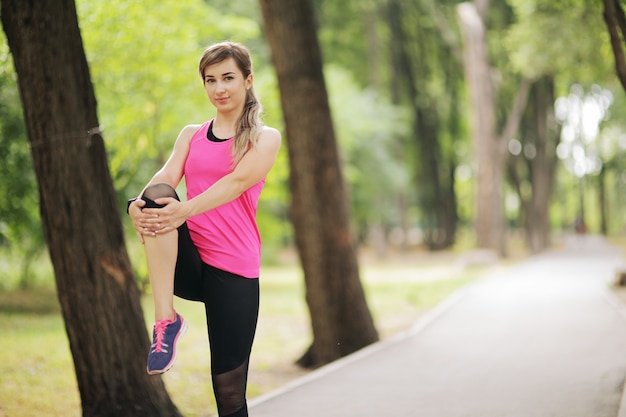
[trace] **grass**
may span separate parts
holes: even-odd
[[[79,416],[79,404],[74,373],[67,340],[62,319],[58,313],[49,313],[41,314],[41,305],[35,304],[33,313],[20,311],[16,313],[7,312],[4,307],[0,313],[0,342],[4,347],[3,360],[0,364],[0,417],[37,416]],[[36,294],[35,299],[41,298],[41,294]],[[25,297],[23,292],[19,297]]]
[[[63,324],[54,292],[46,289],[23,292],[0,292],[0,344],[6,347],[3,360],[0,364],[0,417],[80,416],[81,412],[73,365]],[[456,255],[448,254],[440,258],[409,256],[389,262],[366,261],[362,264],[361,273],[369,305],[382,338],[386,338],[411,326],[419,317],[457,289],[479,276],[485,269],[477,267],[460,268],[453,260]],[[261,280],[261,310],[250,370],[249,398],[266,393],[307,372],[292,364],[305,350],[311,339],[308,314],[304,299],[303,279],[299,268],[292,266],[263,268]],[[177,300],[176,307],[190,323],[190,330],[179,345],[180,353],[175,367],[163,377],[170,395],[186,417],[205,417],[216,414],[210,381],[209,355],[204,310],[201,304]],[[144,303],[146,322],[152,321],[151,298],[146,296]]]

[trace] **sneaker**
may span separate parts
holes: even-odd
[[[169,319],[157,321],[154,326],[153,333],[153,340],[148,357],[147,366],[147,372],[152,375],[167,372],[173,365],[176,358],[176,344],[179,338],[183,336],[187,329],[187,323],[177,312],[175,322]]]

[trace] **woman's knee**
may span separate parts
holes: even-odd
[[[142,199],[148,203],[146,207],[153,206],[158,207],[162,207],[155,204],[154,201],[155,199],[169,197],[174,198],[180,201],[175,189],[168,184],[164,183],[159,183],[148,186],[144,191],[142,195]]]

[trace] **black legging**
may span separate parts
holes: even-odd
[[[206,264],[201,260],[197,250],[191,239],[186,222],[178,228],[178,254],[174,284],[174,293],[179,297],[204,303],[205,307],[211,355],[211,368],[213,387],[220,417],[247,417],[246,389],[249,359],[256,328],[259,305],[259,286],[258,279],[245,278]],[[141,198],[146,202],[145,208],[158,208],[162,207],[153,201],[164,196],[179,199],[174,189],[166,184],[156,184],[146,188]]]

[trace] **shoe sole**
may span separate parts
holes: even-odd
[[[175,362],[177,354],[177,343],[185,334],[187,332],[188,326],[187,322],[181,316],[182,322],[181,330],[178,333],[175,339],[173,344],[174,348],[171,361],[162,369],[158,370],[151,370],[147,369],[147,373],[150,375],[155,375],[162,374],[170,370],[173,366]]]

